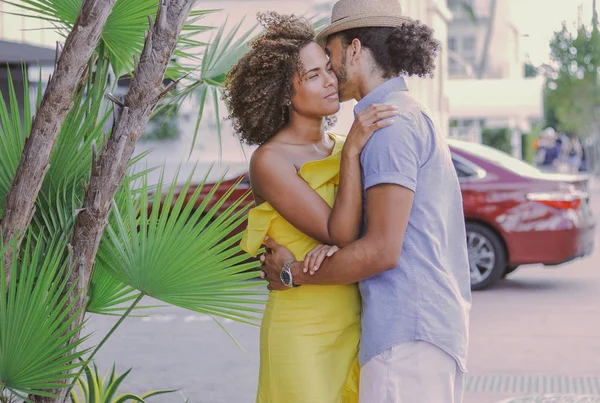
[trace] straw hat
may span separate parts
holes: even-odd
[[[399,27],[407,23],[412,24],[416,21],[404,15],[403,16],[400,0],[340,0],[334,5],[332,13],[331,24],[318,34],[316,40],[321,46],[325,46],[330,35],[346,30],[357,28],[370,27]]]

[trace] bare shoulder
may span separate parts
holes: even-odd
[[[260,174],[264,171],[268,171],[274,168],[283,168],[287,165],[286,160],[282,155],[282,151],[278,146],[267,143],[256,149],[252,155],[250,162],[250,174]]]
[[[285,180],[291,175],[295,175],[296,171],[294,166],[285,156],[285,151],[279,145],[267,143],[259,147],[253,154],[251,158],[249,172],[252,185],[255,191],[261,192],[261,184],[268,183],[272,183],[275,181]]]

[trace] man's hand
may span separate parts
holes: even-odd
[[[268,289],[271,290],[288,290],[289,288],[282,283],[280,279],[280,274],[286,261],[295,260],[295,257],[291,251],[285,247],[278,244],[267,236],[264,241],[267,251],[265,254],[261,255],[260,260],[262,264],[261,269],[261,277],[269,282]]]

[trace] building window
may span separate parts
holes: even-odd
[[[464,38],[463,39],[462,46],[462,50],[465,52],[473,52],[477,49],[475,49],[476,45],[476,38],[473,36],[469,36]]]
[[[456,38],[454,37],[449,37],[448,40],[448,49],[452,51],[456,51]]]

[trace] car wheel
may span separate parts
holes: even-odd
[[[498,235],[487,227],[478,223],[466,223],[467,242],[471,279],[471,290],[478,290],[488,288],[501,278],[505,271],[506,267],[506,252],[503,244]]]

